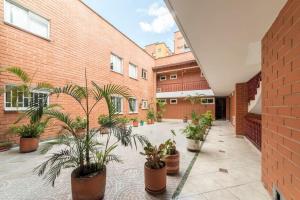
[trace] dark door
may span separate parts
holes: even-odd
[[[216,97],[215,100],[216,101],[215,104],[215,116],[216,120],[226,120],[226,97]]]

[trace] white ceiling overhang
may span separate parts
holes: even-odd
[[[261,70],[261,40],[283,7],[287,0],[165,0],[167,6],[171,12],[180,30],[183,34],[187,42],[190,46],[198,63],[215,94],[221,96],[225,96],[231,93],[234,89],[235,83],[246,82]]]
[[[212,90],[211,89],[207,89],[205,90],[199,90],[185,91],[167,92],[156,93],[156,98],[182,98],[192,96],[201,96],[205,97],[210,96],[214,96],[214,94]]]

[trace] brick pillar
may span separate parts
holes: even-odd
[[[237,83],[235,87],[235,126],[236,134],[239,135],[244,135],[245,133],[245,117],[248,112],[248,94],[247,83]]]

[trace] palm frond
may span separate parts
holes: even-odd
[[[31,80],[29,76],[25,71],[18,67],[8,67],[10,68],[6,68],[6,72],[7,71],[15,75],[16,76],[25,83],[29,83]]]
[[[84,87],[83,87],[76,85],[72,84],[68,84],[68,85],[62,87],[54,88],[51,93],[52,94],[56,94],[58,97],[61,94],[65,94],[69,96],[70,96],[80,103],[87,96],[87,92]]]
[[[45,89],[50,90],[54,88],[52,84],[45,82],[40,82],[38,83],[37,83],[36,87],[34,88],[38,90],[41,89]]]

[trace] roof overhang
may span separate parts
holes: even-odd
[[[192,50],[196,59],[210,86],[216,95],[221,96],[225,96],[229,94],[233,91],[235,83],[246,82],[261,70],[261,40],[283,7],[287,0],[198,0],[165,0],[165,1],[186,41]]]
[[[206,89],[208,90],[199,90],[185,91],[167,92],[156,93],[156,98],[183,98],[191,96],[193,97],[200,96],[206,97],[209,96],[214,96],[214,94],[212,90],[210,89]]]

